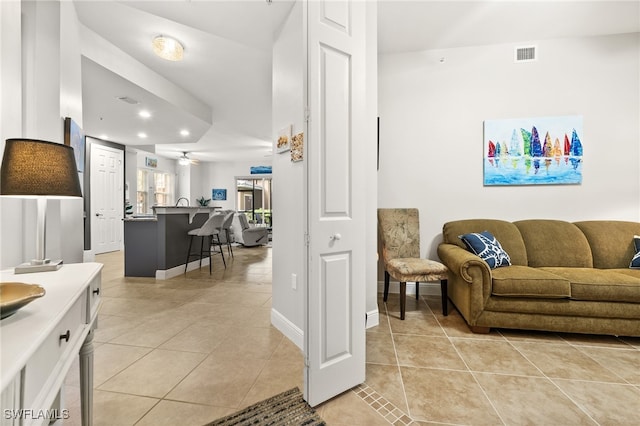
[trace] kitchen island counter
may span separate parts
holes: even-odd
[[[188,231],[201,227],[206,221],[220,207],[180,206],[176,207],[154,206],[155,215],[131,217],[124,220],[125,272],[125,276],[144,277],[154,277],[158,279],[168,279],[184,273],[189,241]],[[189,263],[189,269],[197,268],[200,262],[196,260]],[[208,264],[209,258],[205,258],[202,263],[204,267]]]

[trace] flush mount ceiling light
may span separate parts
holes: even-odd
[[[175,39],[169,36],[159,35],[154,38],[152,42],[153,50],[156,55],[164,59],[172,61],[179,61],[183,59],[183,55],[184,49],[181,43]]]

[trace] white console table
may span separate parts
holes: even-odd
[[[96,325],[97,314],[101,299],[100,293],[102,264],[95,263],[65,264],[58,271],[14,275],[12,271],[2,271],[0,277],[1,282],[20,282],[40,285],[45,288],[46,294],[20,309],[15,314],[0,321],[0,370],[1,400],[0,425],[44,425],[56,420],[64,422],[68,414],[62,403],[62,389],[65,378],[77,354],[79,354],[82,425],[88,426],[92,425],[93,383],[93,331]]]

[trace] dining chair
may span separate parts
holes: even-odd
[[[378,213],[378,226],[380,239],[382,247],[382,259],[384,267],[384,290],[383,301],[387,301],[388,297],[390,277],[399,282],[400,286],[400,319],[405,320],[406,300],[406,285],[408,281],[416,282],[416,298],[419,299],[419,282],[427,282],[440,281],[441,285],[443,311],[443,315],[448,315],[447,279],[447,267],[440,262],[420,257],[420,233],[418,208],[379,208]]]

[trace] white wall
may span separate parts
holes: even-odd
[[[19,2],[0,2],[0,64],[0,155],[4,152],[5,140],[9,138],[21,137],[22,133],[22,86],[21,51],[22,42],[21,29],[21,6]],[[0,198],[0,232],[2,242],[0,254],[0,269],[16,265],[24,261],[24,241],[23,200],[10,198]]]
[[[535,63],[513,63],[513,45],[507,44],[379,56],[380,167],[378,177],[378,207],[416,207],[420,209],[422,254],[435,258],[443,224],[448,221],[466,218],[496,218],[510,221],[531,218],[552,218],[571,221],[596,219],[640,221],[640,178],[638,164],[640,151],[640,35],[635,34],[537,41],[539,58]],[[584,120],[584,161],[582,185],[483,187],[483,119],[552,116],[557,115],[582,115]]]
[[[378,202],[377,191],[378,184],[376,179],[377,167],[377,132],[378,98],[377,88],[378,83],[377,44],[377,2],[368,2],[367,7],[367,81],[366,85],[368,112],[367,110],[368,130],[367,155],[365,162],[367,169],[366,203],[366,248],[365,264],[366,270],[366,297],[367,327],[377,326],[379,322],[378,313],[377,296],[378,292],[377,277],[377,206]]]
[[[72,3],[46,2],[3,2],[0,6],[1,19],[2,89],[0,96],[2,124],[0,132],[2,137],[2,150],[6,138],[25,137],[63,143],[63,118],[70,114],[80,114],[73,119],[81,123],[81,83],[80,79],[78,22]],[[0,201],[2,240],[0,264],[2,268],[14,266],[35,257],[35,202],[3,199]],[[48,201],[47,218],[47,256],[54,259],[63,259],[66,263],[81,262],[83,258],[83,245],[82,219],[83,209],[81,200]]]
[[[302,349],[303,345],[303,313],[304,309],[303,289],[306,279],[304,275],[305,255],[304,237],[305,229],[303,208],[306,198],[304,186],[303,162],[291,163],[289,152],[277,153],[274,146],[273,167],[273,243],[272,256],[273,260],[272,279],[272,323]],[[304,61],[303,19],[301,2],[296,2],[273,47],[272,100],[272,133],[275,140],[279,130],[288,125],[293,125],[292,133],[296,134],[304,130],[303,65]],[[291,283],[293,273],[297,278],[297,289],[293,291]]]
[[[227,189],[227,200],[223,201],[212,201],[209,206],[216,206],[225,209],[237,210],[235,198],[236,186],[236,177],[246,177],[251,176],[258,179],[264,176],[260,175],[250,175],[250,168],[253,166],[272,166],[272,158],[264,158],[264,160],[259,162],[253,161],[201,163],[199,165],[202,169],[199,180],[200,186],[200,192],[196,198],[203,196],[210,199],[212,194],[212,189]],[[192,188],[192,195],[194,193]]]

